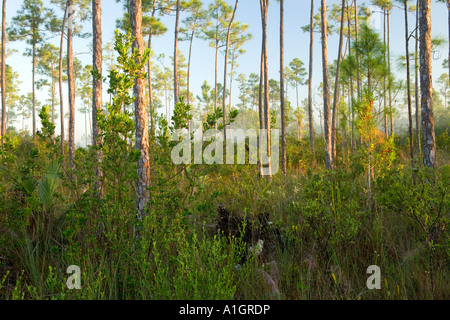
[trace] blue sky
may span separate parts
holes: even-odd
[[[285,65],[295,58],[299,58],[307,67],[309,56],[309,35],[301,31],[300,27],[309,23],[310,5],[310,0],[285,0]],[[247,51],[238,61],[239,67],[235,72],[245,74],[258,73],[260,61],[259,57],[261,48],[261,29],[259,0],[240,0],[235,20],[249,25],[248,32],[253,33],[253,39],[243,47]],[[202,83],[206,79],[212,86],[214,82],[214,49],[209,47],[206,41],[195,39],[192,55],[191,88],[195,94],[199,94]],[[279,5],[277,1],[272,0],[269,7],[268,17],[269,77],[279,80]],[[8,43],[19,52],[9,57],[7,61],[20,76],[22,95],[31,92],[31,59],[22,55],[27,45],[23,42]],[[391,17],[391,38],[392,62],[397,56],[405,54],[404,41],[404,12],[398,8],[394,8]],[[103,0],[102,24],[104,45],[112,40],[115,27],[115,20],[122,15],[122,5],[117,3],[113,0]],[[173,40],[175,20],[174,16],[165,16],[162,20],[168,28],[166,35],[153,40],[153,49],[156,55],[165,53],[168,65],[168,57],[173,55]],[[432,29],[433,37],[438,36],[446,40],[448,36],[447,11],[445,4],[432,2]],[[318,88],[322,76],[321,58],[320,35],[316,33],[314,49],[314,72],[313,87]],[[442,62],[447,56],[447,48],[445,44],[436,54],[433,63],[433,77],[435,81],[443,71]],[[84,144],[84,136],[85,128],[84,117],[81,113],[77,113],[76,122],[76,135],[77,143]],[[329,39],[329,60],[333,62],[337,58],[339,34],[334,34]],[[21,5],[22,1],[7,1],[7,23],[14,16]],[[90,39],[86,40],[75,39],[74,44],[75,54],[89,51]],[[92,64],[91,54],[81,54],[77,56],[85,64]],[[48,97],[47,89],[43,89],[37,93],[39,101],[44,102]],[[223,82],[223,56],[219,57],[219,82]],[[375,13],[373,27],[382,27],[382,16]],[[188,42],[180,42],[180,49],[186,57],[188,52]],[[410,13],[409,18],[410,32],[414,30],[415,16]],[[304,85],[300,91],[300,101],[307,96],[307,89]],[[233,92],[233,102],[237,101],[238,91],[236,81]],[[330,8],[335,3],[341,4],[341,0],[330,0],[326,2]],[[295,92],[291,88],[288,93],[291,101],[295,101]],[[370,1],[363,1],[359,0],[358,5],[370,6]],[[48,41],[59,47],[59,42],[56,38]],[[85,31],[90,31],[91,27],[89,23],[85,25]],[[315,0],[316,12],[321,1]],[[235,0],[226,0],[230,5],[234,5]],[[81,106],[79,97],[77,103],[77,109]],[[64,104],[67,109],[67,96]],[[27,126],[31,129],[31,120]],[[59,124],[55,130],[59,133]],[[43,0],[48,5],[50,0]],[[204,0],[205,4],[212,1]],[[398,77],[405,78],[400,73]],[[56,9],[57,14],[62,14]],[[414,49],[413,43],[410,50]],[[182,15],[181,20],[186,16]],[[106,91],[104,101],[106,101]]]

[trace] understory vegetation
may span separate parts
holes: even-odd
[[[310,154],[307,141],[288,137],[288,176],[274,175],[272,179],[258,177],[257,165],[175,165],[171,162],[169,141],[161,135],[158,143],[152,144],[151,199],[145,218],[138,223],[135,203],[136,165],[134,149],[126,144],[126,135],[112,135],[103,143],[104,157],[101,165],[104,173],[102,193],[94,192],[96,148],[77,148],[75,172],[68,171],[62,164],[47,111],[45,107],[40,114],[43,129],[36,141],[27,135],[10,132],[1,151],[0,248],[0,299],[444,299],[449,298],[449,198],[450,169],[448,162],[448,139],[437,138],[447,144],[438,146],[442,163],[433,171],[421,168],[412,171],[400,155],[394,158],[391,166],[375,171],[370,190],[362,154],[338,149],[338,153],[347,153],[333,171],[324,171],[322,148],[317,147],[317,154]],[[258,239],[244,240],[242,229],[230,238],[216,229],[218,205],[242,217],[254,218],[261,213],[268,213],[272,228],[266,232],[277,230],[281,238],[270,249],[267,245],[259,255],[254,249]],[[366,268],[376,264],[381,270],[381,290],[368,290]],[[69,276],[66,271],[71,264],[81,268],[81,290],[68,290],[66,282]],[[398,155],[407,152],[400,143],[391,150]]]

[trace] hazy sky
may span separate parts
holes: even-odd
[[[309,56],[309,34],[302,32],[301,26],[309,24],[310,0],[285,0],[285,66],[296,57],[302,60],[307,68]],[[246,52],[238,61],[239,67],[234,74],[259,73],[260,64],[261,36],[261,28],[259,0],[240,0],[235,20],[249,25],[248,32],[253,33],[253,39],[243,46]],[[191,89],[195,95],[200,94],[200,87],[205,79],[210,85],[214,86],[214,63],[215,53],[214,49],[209,47],[206,41],[195,39],[192,55],[191,78]],[[268,17],[269,76],[279,81],[279,2],[271,0],[269,8]],[[27,45],[23,42],[8,43],[9,47],[17,49],[19,52],[9,57],[6,62],[20,75],[21,87],[21,94],[31,93],[31,58],[22,56]],[[397,57],[405,54],[404,21],[404,12],[399,8],[394,8],[391,15],[391,49],[392,69],[397,73],[399,78],[406,78],[396,70],[395,62]],[[103,0],[102,24],[103,32],[103,45],[112,41],[115,27],[115,20],[123,14],[122,5],[113,0]],[[166,65],[170,65],[169,57],[173,55],[173,40],[175,20],[174,16],[167,16],[161,18],[168,28],[166,35],[153,40],[153,50],[156,55],[166,53]],[[432,29],[433,37],[448,38],[448,24],[447,9],[445,5],[432,0]],[[320,34],[316,34],[314,48],[314,70],[313,87],[316,92],[322,78]],[[77,56],[84,64],[92,64],[92,54],[86,54],[90,49],[91,39],[84,40],[74,39],[74,51]],[[433,77],[435,81],[442,72],[447,72],[442,67],[442,61],[447,57],[448,47],[446,43],[434,54],[433,67]],[[77,111],[76,124],[76,142],[84,145],[85,122],[83,115]],[[329,62],[333,61],[337,58],[339,34],[333,34],[329,39]],[[8,1],[6,14],[8,23],[20,7],[23,1]],[[375,12],[372,25],[382,33],[382,15]],[[38,100],[44,103],[48,98],[48,90],[44,88],[37,93]],[[223,55],[219,55],[219,82],[223,83]],[[188,42],[182,42],[178,45],[182,53],[187,57],[188,53]],[[409,13],[409,27],[411,33],[415,27],[415,14]],[[300,91],[300,101],[307,96],[307,86],[303,86]],[[233,101],[237,102],[238,91],[236,79],[233,91]],[[294,105],[295,97],[295,92],[292,88],[288,90],[289,98]],[[340,5],[341,0],[327,0],[329,8],[335,3]],[[370,1],[363,1],[359,0],[358,5],[370,6]],[[59,47],[59,39],[55,38],[48,41]],[[91,23],[87,23],[84,30],[89,33],[92,29]],[[104,84],[104,102],[108,101],[106,93],[107,84]],[[76,98],[77,110],[81,107],[80,98]],[[315,0],[316,13],[321,1]],[[234,0],[225,0],[229,4],[234,6]],[[55,8],[55,13],[62,16],[62,12]],[[414,51],[414,43],[411,43],[410,52]],[[32,121],[28,121],[27,125],[30,131]],[[66,96],[64,103],[66,110],[68,105]],[[161,108],[157,113],[166,113]],[[181,14],[181,20],[185,19],[185,14]],[[44,0],[44,3],[49,4],[51,0]],[[59,124],[56,129],[59,135]],[[20,129],[20,121],[16,126]],[[205,4],[212,1],[206,0]]]

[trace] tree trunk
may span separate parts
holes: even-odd
[[[265,127],[263,111],[263,89],[264,67],[264,59],[265,51],[264,42],[262,42],[261,54],[260,71],[260,77],[258,103],[259,120],[260,126],[260,132],[259,139],[262,139],[262,131]],[[263,174],[263,166],[261,157],[259,157],[259,166],[258,166],[260,178]],[[261,10],[262,12],[262,7]]]
[[[448,73],[450,77],[450,1],[448,0],[446,2],[446,3],[448,11],[448,39],[449,43],[448,60]]]
[[[190,42],[189,51],[188,65],[187,78],[187,103],[189,106],[190,102],[190,72],[191,64],[192,50],[193,42],[195,31],[195,26],[193,30],[192,30]],[[188,120],[188,132],[190,135],[191,131],[191,120]],[[190,109],[188,112],[188,115],[190,115]]]
[[[420,14],[419,18],[420,32],[420,76],[422,126],[423,159],[424,165],[431,168],[435,168],[436,164],[436,145],[434,125],[433,104],[432,73],[431,31],[431,13],[430,15],[431,0],[424,0],[419,2],[419,10]]]
[[[266,127],[266,136],[268,163],[268,178],[270,179],[272,178],[271,163],[271,122],[269,100],[269,86],[268,63],[268,58],[267,35],[267,20],[268,4],[268,0],[261,0],[262,8],[263,38],[264,54],[264,115]]]
[[[280,101],[281,107],[280,105],[281,111],[281,167],[283,175],[286,176],[287,172],[287,167],[286,144],[286,112],[285,107],[284,84],[284,0],[280,0]]]
[[[179,25],[179,21],[181,5],[181,0],[177,0],[176,11],[176,18],[174,42],[174,102],[175,100],[174,107],[179,102],[178,99],[178,46],[178,41]]]
[[[36,46],[37,45],[33,44],[32,53],[32,106],[33,132],[33,138],[36,138],[36,121],[35,102],[35,79],[36,59]]]
[[[357,74],[357,95],[358,99],[361,99],[361,83],[360,79],[359,62],[359,57],[358,50],[356,50],[356,54]],[[357,0],[355,0],[355,5],[354,3],[355,11],[355,19],[354,17],[355,23],[355,38],[356,46],[358,43],[358,15],[357,8],[358,10],[357,4]]]
[[[92,0],[93,26],[93,70],[97,73],[98,77],[94,76],[93,79],[93,101],[92,105],[93,137],[93,145],[98,148],[97,150],[95,171],[96,177],[96,181],[95,188],[97,192],[102,193],[102,184],[103,176],[101,168],[101,163],[103,155],[102,152],[102,139],[100,135],[101,133],[97,121],[97,115],[102,109],[102,38],[101,15],[101,0]]]
[[[217,10],[216,15],[217,13],[216,24],[215,45],[215,81],[214,100],[215,98],[214,105],[214,113],[215,119],[217,116],[218,94],[217,92],[218,86],[218,62],[219,42],[219,8],[217,5]],[[218,126],[217,123],[217,119],[215,122],[215,129],[217,130]]]
[[[135,107],[136,144],[136,148],[141,153],[138,162],[137,201],[137,217],[138,221],[141,221],[144,215],[146,207],[150,199],[150,194],[148,188],[150,185],[150,162],[149,147],[148,124],[148,119],[146,107],[145,86],[145,79],[138,77],[137,78],[134,85]],[[137,50],[142,55],[144,51],[144,46],[142,32],[142,15],[141,0],[131,0],[130,7],[130,17],[133,36],[135,40],[133,43],[133,50]]]
[[[420,132],[419,108],[419,89],[418,72],[419,74],[418,56],[419,52],[418,51],[419,40],[418,36],[419,22],[419,16],[418,12],[419,4],[419,0],[417,0],[416,7],[416,19],[415,42],[415,105],[416,135],[417,153],[419,154],[421,153]]]
[[[75,94],[75,90],[73,68],[73,30],[69,24],[68,32],[67,53],[67,61],[68,83],[69,112],[69,163],[73,174],[75,167],[74,161],[75,155]],[[74,0],[68,0],[69,8],[68,17],[69,21],[74,13],[71,9]]]
[[[148,41],[148,48],[150,51],[150,56],[148,60],[148,75],[149,97],[149,103],[150,117],[151,133],[153,139],[156,135],[156,131],[154,117],[153,93],[153,90],[151,74],[152,67],[151,63],[151,59],[152,37],[152,30],[150,30]],[[152,18],[155,16],[156,10],[156,1],[153,1]]]
[[[392,136],[394,131],[393,124],[393,120],[392,99],[392,93],[391,72],[391,66],[390,45],[390,11],[389,9],[387,16],[387,42],[388,58],[388,62],[389,82],[389,105],[390,125],[390,135]]]
[[[405,37],[406,43],[405,47],[406,51],[406,56],[407,86],[407,96],[408,112],[409,128],[410,150],[410,154],[411,166],[413,169],[414,165],[413,159],[414,161],[413,126],[412,115],[411,100],[410,77],[410,67],[409,44],[409,40],[408,17],[408,9],[407,4],[409,3],[405,0],[404,3],[405,27]]]
[[[323,77],[323,90],[324,112],[324,132],[325,154],[325,163],[327,171],[332,169],[332,158],[331,135],[330,106],[329,85],[328,63],[327,40],[327,28],[326,11],[327,9],[326,4],[326,0],[321,0],[321,22],[322,44],[322,55]]]
[[[225,57],[224,66],[224,78],[222,103],[223,111],[224,134],[224,140],[226,141],[227,137],[226,132],[226,98],[227,76],[228,57],[229,51],[229,41],[231,30],[232,24],[234,19],[238,4],[238,0],[236,0],[235,5],[231,19],[228,27],[226,45]]]
[[[387,101],[386,88],[387,90],[386,83],[386,75],[384,75],[383,80],[383,108],[384,127],[384,131],[386,138],[388,135],[388,127],[387,108]],[[386,11],[387,10],[383,9],[383,21],[384,25],[383,30],[383,43],[385,47],[386,45],[386,31],[387,33],[386,26]],[[387,60],[386,57],[386,51],[384,51],[384,64],[386,65]]]
[[[229,109],[228,107],[229,113],[231,112],[232,98],[233,80],[234,73],[235,57],[235,51],[233,51],[231,63],[230,78],[230,82],[229,99]]]
[[[354,147],[354,110],[353,103],[354,95],[353,78],[354,77],[350,76],[350,85],[349,106],[349,110],[351,117],[351,131],[350,144],[352,150]],[[348,40],[349,56],[351,56],[351,27],[350,8],[347,0],[347,4],[348,34]]]
[[[60,47],[59,68],[59,81],[60,103],[60,107],[61,129],[61,151],[63,168],[65,165],[65,155],[64,144],[65,136],[64,115],[63,98],[64,98],[62,85],[63,81],[62,82],[63,59],[63,44],[65,29],[66,20],[68,8],[69,0],[66,3],[66,5],[64,13],[63,23],[61,31]]]
[[[4,137],[6,133],[6,94],[5,90],[6,86],[6,63],[5,65],[6,57],[5,51],[6,39],[6,0],[3,0],[2,15],[2,42],[1,47],[2,45],[1,60],[1,85],[2,97],[1,95],[2,103],[2,112],[1,133],[0,131],[1,139],[1,145],[3,148],[4,141]]]
[[[336,146],[337,134],[336,130],[337,120],[337,105],[340,98],[339,82],[340,72],[340,67],[342,58],[343,38],[344,20],[345,4],[345,0],[342,0],[341,17],[341,22],[339,44],[336,74],[334,92],[333,106],[332,123],[332,134],[331,138],[332,156],[332,166],[334,166],[334,161],[336,157]]]
[[[215,61],[215,84],[214,97],[215,101],[214,108],[214,113],[215,119],[217,116],[217,112],[218,96],[217,92],[218,88],[218,50],[219,52],[218,40],[216,40],[216,44]],[[215,121],[215,128],[217,131],[217,121]]]
[[[9,126],[10,116],[10,110],[11,106],[8,102],[7,106],[6,115],[6,119],[5,132],[6,132]]]
[[[55,114],[55,102],[56,90],[53,76],[52,78],[51,88],[52,94],[52,103],[51,120],[52,124],[55,125],[55,120],[54,122]],[[53,75],[53,72],[52,73]]]
[[[310,145],[312,154],[316,153],[315,152],[314,137],[314,128],[312,100],[312,87],[313,65],[313,46],[314,34],[313,30],[314,24],[314,0],[311,0],[310,28],[310,37],[309,60],[309,69],[308,92],[308,105],[309,127]]]

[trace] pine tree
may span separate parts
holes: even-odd
[[[37,59],[36,54],[38,44],[42,43],[44,39],[44,32],[49,30],[46,23],[55,17],[54,16],[53,11],[44,7],[42,0],[24,0],[21,7],[17,12],[16,16],[12,18],[11,26],[8,30],[8,36],[11,41],[25,40],[27,44],[31,46],[31,49],[26,51],[24,55],[32,57],[32,88],[33,104],[32,108],[33,126],[33,135],[35,138],[36,132],[36,105],[35,101],[36,97],[36,85],[35,76]]]
[[[284,37],[284,0],[280,0],[280,91],[281,125],[281,140],[282,138],[281,147],[281,166],[283,175],[286,176],[287,172],[287,166],[286,143],[286,108],[285,104],[284,83]]]
[[[224,64],[224,74],[223,95],[222,106],[223,112],[224,134],[224,140],[226,141],[227,137],[226,132],[226,125],[227,121],[226,114],[226,100],[227,76],[228,56],[229,52],[230,36],[233,23],[238,5],[238,0],[236,0],[234,8],[231,19],[228,26],[226,41],[225,57]]]
[[[148,51],[145,55],[142,31],[142,5],[141,0],[130,0],[130,20],[133,36],[135,39],[133,43],[133,51],[139,55],[135,60],[135,63],[142,66],[135,80],[134,88],[135,108],[136,144],[136,149],[140,152],[140,156],[138,162],[137,202],[137,211],[138,221],[142,220],[148,203],[150,199],[149,189],[150,183],[150,161],[149,146],[148,119],[146,107],[144,67],[146,62],[144,57],[149,55]]]
[[[431,4],[431,0],[423,0],[419,2],[420,46],[420,73],[421,103],[422,125],[423,162],[426,167],[435,168],[436,164],[436,143],[434,125],[433,102],[432,73],[432,62],[431,29],[431,15],[430,11]]]
[[[328,62],[328,56],[327,41],[328,37],[327,26],[327,19],[326,15],[327,9],[326,4],[326,0],[322,0],[321,5],[321,20],[322,42],[322,57],[323,79],[323,87],[324,121],[324,131],[325,153],[325,164],[327,170],[331,170],[333,161],[332,157],[331,134],[330,103],[329,83]]]
[[[2,109],[1,120],[2,118],[0,135],[1,137],[1,145],[3,148],[4,138],[6,131],[6,95],[5,91],[6,85],[6,56],[5,51],[6,53],[6,0],[3,0],[2,11],[2,41],[1,45],[2,49],[1,54],[1,87],[2,95],[1,99],[2,103]]]
[[[96,182],[95,186],[97,191],[101,193],[102,187],[102,179],[103,175],[101,170],[102,152],[101,148],[102,142],[100,134],[101,133],[97,124],[97,115],[102,109],[102,34],[101,15],[102,9],[101,4],[101,0],[92,0],[92,11],[93,17],[92,21],[93,31],[93,78],[92,91],[93,95],[92,100],[92,118],[93,122],[92,141],[94,146],[97,147],[96,164],[95,168]]]

